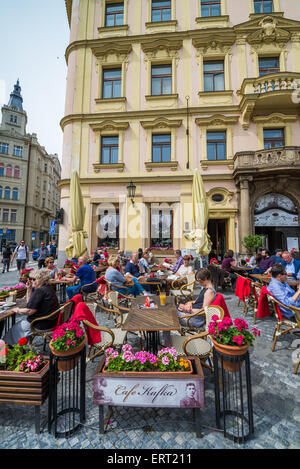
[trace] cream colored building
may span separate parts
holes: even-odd
[[[62,206],[66,215],[64,224],[60,228],[60,252],[64,251],[70,234],[69,197],[71,171],[76,169],[79,173],[86,211],[85,228],[89,232],[88,249],[93,250],[98,245],[109,245],[129,250],[152,245],[192,248],[193,244],[184,237],[192,228],[192,188],[193,170],[200,167],[210,207],[209,233],[213,242],[213,256],[223,256],[225,249],[243,252],[242,238],[251,232],[264,235],[266,245],[272,249],[290,246],[298,238],[300,199],[299,179],[300,157],[299,110],[300,56],[300,13],[297,0],[204,0],[173,0],[161,2],[157,0],[65,0],[70,28],[70,42],[66,51],[68,70],[65,115],[61,122],[64,135],[61,190]],[[127,187],[131,181],[137,187],[133,206],[127,195]]]
[[[60,192],[58,185],[61,173],[61,166],[57,155],[49,155],[39,143],[35,133],[31,134],[26,133],[27,115],[23,108],[23,102],[20,85],[18,80],[11,94],[9,104],[2,107],[2,121],[0,129],[0,237],[12,243],[18,243],[23,239],[30,248],[34,248],[40,245],[40,241],[47,241],[49,237],[50,222],[55,219],[56,212],[60,207]],[[53,239],[58,239],[58,228]]]

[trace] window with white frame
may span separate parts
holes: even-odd
[[[9,145],[8,143],[0,142],[0,153],[7,154],[8,154]]]
[[[22,157],[23,155],[23,147],[18,145],[14,145],[13,154],[15,156]]]

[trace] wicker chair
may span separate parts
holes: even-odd
[[[123,331],[119,328],[115,328],[111,329],[101,326],[97,326],[93,324],[86,320],[82,320],[83,324],[93,329],[101,332],[101,342],[89,346],[87,357],[87,362],[91,361],[95,358],[103,353],[106,348],[111,347],[119,348],[125,343],[127,335],[127,331]]]
[[[187,280],[187,283],[178,288],[178,282],[180,282],[180,279],[176,279],[172,281],[171,287],[170,294],[174,296],[175,296],[175,303],[177,306],[180,302],[184,303],[188,301],[193,301],[193,294],[195,283],[195,274],[193,273],[194,274],[189,274],[186,276]]]
[[[291,306],[287,306],[283,304],[272,296],[267,294],[268,299],[269,303],[273,306],[273,310],[276,318],[276,325],[273,337],[272,352],[275,350],[277,339],[278,337],[287,335],[291,334],[294,335],[298,335],[300,332],[300,308]],[[280,308],[281,307],[291,311],[294,315],[296,322],[291,321],[288,318],[280,317],[278,313],[277,306]],[[300,363],[300,354],[298,360],[294,369],[294,374],[298,374],[297,373]]]
[[[211,321],[213,315],[217,315],[221,321],[224,316],[224,312],[222,308],[218,306],[209,306],[204,309],[204,313],[206,318],[206,322],[205,331],[199,334],[192,335],[188,337],[184,337],[179,335],[171,334],[171,343],[175,348],[178,355],[195,355],[200,357],[201,362],[204,367],[208,368],[213,372],[212,358],[211,360],[212,352],[212,345],[207,341],[208,335],[208,325]],[[208,360],[209,364],[204,363]]]
[[[29,337],[29,347],[32,348],[33,340],[37,337],[42,337],[44,341],[43,349],[45,351],[46,343],[50,341],[52,337],[52,334],[57,327],[57,325],[47,330],[43,329],[39,329],[38,325],[42,321],[53,318],[57,317],[58,320],[60,314],[60,323],[67,322],[71,317],[73,313],[74,306],[74,302],[68,302],[61,307],[57,310],[50,314],[50,315],[34,319],[30,324],[31,331],[32,333]]]

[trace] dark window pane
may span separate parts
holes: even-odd
[[[172,88],[172,82],[171,78],[164,78],[163,81],[163,85],[162,94],[171,94]]]
[[[172,66],[170,65],[163,65],[161,66],[152,66],[152,76],[155,76],[160,75],[158,76],[165,75],[171,75],[172,73]]]
[[[220,5],[213,5],[211,9],[212,15],[213,16],[220,16]]]
[[[152,148],[152,161],[155,162],[160,162],[161,160],[161,152],[160,147],[154,146]]]
[[[204,62],[204,71],[223,71],[224,67],[224,62],[222,61],[218,62]]]
[[[112,86],[111,82],[103,82],[103,98],[111,98],[112,96]]]
[[[160,10],[153,10],[152,13],[152,22],[160,22],[161,20],[161,15]]]
[[[153,78],[152,81],[152,95],[160,95],[161,93],[161,80],[159,79]]]
[[[110,149],[105,147],[103,148],[102,149],[102,164],[107,164],[111,161],[109,161]]]
[[[109,15],[107,16],[106,17],[106,24],[104,24],[108,27],[110,27],[114,26],[114,16]]]
[[[162,13],[162,21],[170,21],[171,19],[171,10],[169,9],[165,9],[167,10],[163,10]]]
[[[226,137],[226,132],[222,132],[224,131],[220,132],[207,132],[207,139],[208,141],[215,140],[224,140]]]
[[[106,9],[107,13],[116,12],[123,12],[123,4],[110,4],[109,6],[109,3],[106,7]]]
[[[220,143],[218,144],[217,145],[217,159],[219,160],[226,159],[226,148],[225,143]]]
[[[102,137],[102,144],[105,145],[118,145],[118,137]]]
[[[162,150],[162,161],[165,162],[169,162],[171,159],[171,147],[168,145],[163,145]]]
[[[283,138],[283,129],[265,129],[264,132],[264,138]]]
[[[224,89],[224,74],[217,74],[219,75],[215,75],[215,91],[223,91]]]
[[[104,70],[103,75],[104,75],[104,79],[112,79],[117,78],[121,79],[121,70],[119,69],[113,69],[109,70]]]
[[[117,14],[116,17],[116,25],[123,25],[123,14]]]
[[[213,76],[211,75],[204,75],[204,91],[213,91]]]
[[[216,159],[215,152],[215,145],[213,144],[208,143],[207,146],[207,159],[210,160],[214,160]]]
[[[111,163],[116,164],[118,163],[118,147],[112,147],[111,152]]]
[[[121,97],[121,82],[119,81],[115,81],[113,84],[113,96],[114,98]]]
[[[153,135],[152,138],[153,143],[170,143],[171,141],[171,136],[169,135],[164,134],[160,135]]]

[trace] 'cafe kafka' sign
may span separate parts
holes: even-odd
[[[125,406],[148,407],[204,407],[204,379],[187,377],[183,379],[146,378],[140,379],[137,378],[105,377],[98,375],[94,376],[94,404],[99,405]]]

